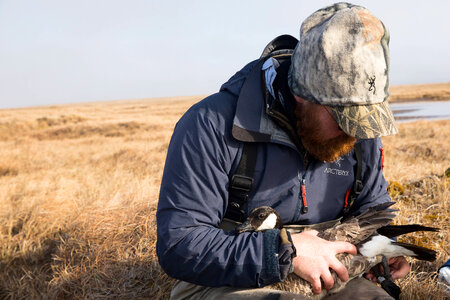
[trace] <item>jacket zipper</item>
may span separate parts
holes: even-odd
[[[266,113],[273,118],[277,119],[278,122],[290,132],[295,144],[300,153],[304,152],[303,153],[303,158],[305,167],[305,171],[302,177],[299,172],[298,177],[300,182],[300,186],[299,199],[302,204],[302,208],[301,210],[302,214],[306,214],[308,212],[308,208],[306,194],[306,173],[308,166],[308,160],[307,153],[302,146],[300,141],[296,135],[296,132],[290,124],[289,120],[282,114],[268,108],[267,107]]]
[[[299,199],[302,204],[302,208],[301,210],[302,214],[306,214],[308,211],[308,207],[306,195],[306,169],[305,172],[301,177],[299,172],[298,176],[300,184]]]
[[[305,179],[302,179],[302,186],[301,184],[302,192],[302,198],[303,202],[302,213],[306,214],[308,211],[308,207],[306,197],[306,188]]]

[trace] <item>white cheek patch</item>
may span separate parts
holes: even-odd
[[[276,225],[277,217],[276,215],[272,213],[272,214],[269,215],[264,221],[257,229],[256,231],[261,231],[270,229],[274,229]]]

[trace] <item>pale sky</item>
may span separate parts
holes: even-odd
[[[293,1],[237,0],[218,1],[206,0],[175,1],[165,0],[0,0],[0,108],[35,106],[92,101],[197,95],[209,94],[218,91],[220,85],[247,63],[259,57],[266,44],[275,37],[282,34],[291,34],[297,38],[301,22],[316,10],[335,2],[318,0],[314,1],[301,0]],[[383,21],[391,35],[391,84],[410,84],[444,82],[450,81],[450,1],[378,0],[351,2],[364,6]]]

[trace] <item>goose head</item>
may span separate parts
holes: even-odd
[[[239,233],[250,231],[262,231],[276,228],[281,229],[283,228],[282,220],[276,210],[268,206],[262,206],[252,210],[245,222],[238,226],[235,230]]]

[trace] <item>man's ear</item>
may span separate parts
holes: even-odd
[[[293,94],[294,98],[295,98],[296,102],[301,104],[306,103],[304,102],[307,101],[302,98],[298,96]]]

